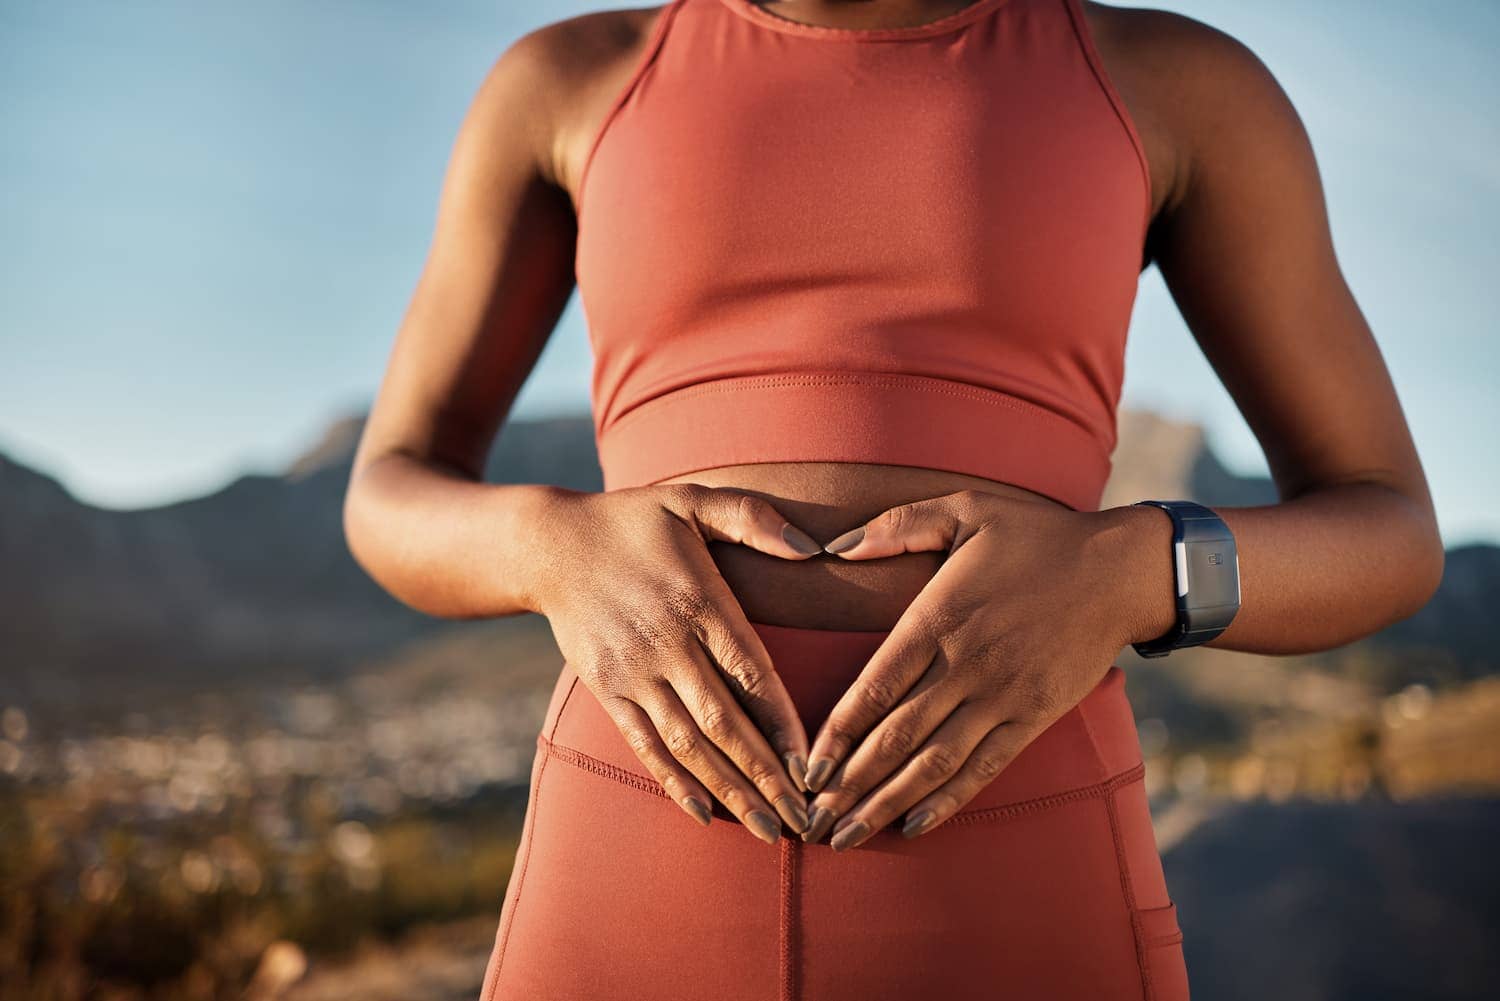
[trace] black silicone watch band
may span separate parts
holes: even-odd
[[[1131,645],[1141,657],[1162,657],[1176,649],[1205,643],[1217,637],[1228,627],[1238,610],[1240,602],[1237,552],[1233,536],[1227,525],[1214,511],[1196,502],[1185,500],[1143,500],[1135,503],[1161,508],[1171,517],[1173,526],[1173,553],[1176,590],[1177,621],[1167,633],[1153,640]]]

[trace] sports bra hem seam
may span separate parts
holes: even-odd
[[[601,436],[616,432],[657,403],[675,402],[699,396],[799,386],[863,385],[901,387],[994,405],[1046,418],[1064,421],[1091,438],[1097,438],[1096,432],[1073,417],[1005,390],[971,385],[942,377],[903,373],[869,372],[845,372],[813,375],[724,376],[666,391],[638,403],[598,431]]]

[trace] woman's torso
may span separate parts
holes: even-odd
[[[910,553],[866,562],[850,561],[826,554],[799,561],[778,559],[736,544],[710,543],[715,563],[749,619],[776,625],[846,630],[888,630],[942,564],[944,553]],[[787,518],[822,543],[894,506],[968,489],[1066,506],[1033,490],[980,476],[908,465],[841,461],[837,462],[760,462],[717,466],[655,481],[660,483],[687,482],[750,491],[774,503]],[[566,121],[559,123],[558,170],[565,179],[576,210],[579,202],[577,183],[611,100],[639,62],[653,23],[665,8],[607,12],[591,16],[615,21],[609,30],[622,31],[633,40],[587,70],[595,83],[566,109]],[[1119,12],[1091,5],[1088,14],[1096,43],[1127,100],[1132,92],[1128,51],[1113,45],[1109,20]],[[1153,176],[1153,218],[1163,196],[1167,140],[1150,126],[1150,118],[1133,106]],[[866,28],[903,23],[899,16],[804,14],[780,4],[776,12],[825,24]],[[904,23],[929,22],[966,6],[952,2],[907,14]]]

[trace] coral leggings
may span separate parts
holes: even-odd
[[[757,839],[717,803],[711,827],[702,828],[665,794],[570,665],[563,666],[537,741],[528,809],[480,1001],[909,1001],[913,998],[1179,1001],[1189,996],[1180,933],[1153,836],[1134,721],[1119,666],[1110,666],[1097,688],[1033,742],[959,814],[915,840],[902,838],[898,821],[847,853],[804,843],[788,829],[774,847]],[[753,623],[812,735],[888,633],[812,629]]]

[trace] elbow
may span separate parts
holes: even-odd
[[[357,468],[352,474],[344,496],[341,515],[341,528],[346,548],[356,564],[369,577],[389,593],[393,593],[379,571],[381,564],[375,541],[377,536],[369,530],[365,499],[359,483],[359,472]]]
[[[356,467],[346,488],[341,513],[341,528],[346,548],[356,565],[376,584],[389,595],[413,610],[429,614],[428,610],[414,604],[404,593],[396,574],[391,573],[391,555],[381,541],[383,536],[377,528],[378,519],[370,509],[373,499],[367,496],[368,484],[361,484],[360,469]]]
[[[356,565],[385,593],[407,608],[422,614],[443,619],[442,610],[426,604],[422,590],[404,587],[404,577],[399,571],[399,561],[381,541],[381,534],[375,528],[363,502],[352,493],[346,495],[342,517],[342,527],[346,548]]]
[[[1413,604],[1406,616],[1414,615],[1427,605],[1440,588],[1445,568],[1446,554],[1440,538],[1426,545],[1418,568],[1414,570],[1413,597]]]
[[[1419,519],[1408,557],[1404,562],[1402,598],[1395,621],[1402,621],[1415,615],[1424,608],[1440,588],[1446,564],[1446,552],[1435,517],[1429,508]]]
[[[346,489],[341,512],[341,527],[346,549],[357,566],[385,593],[408,609],[435,619],[462,620],[480,617],[465,607],[454,604],[452,598],[433,586],[431,573],[426,571],[418,555],[400,542],[401,536],[375,481],[368,476],[362,477],[357,467]]]
[[[357,489],[352,479],[344,494],[341,516],[341,530],[346,548],[357,565],[368,575],[373,576],[364,544],[364,538],[360,528],[359,500],[355,493]]]

